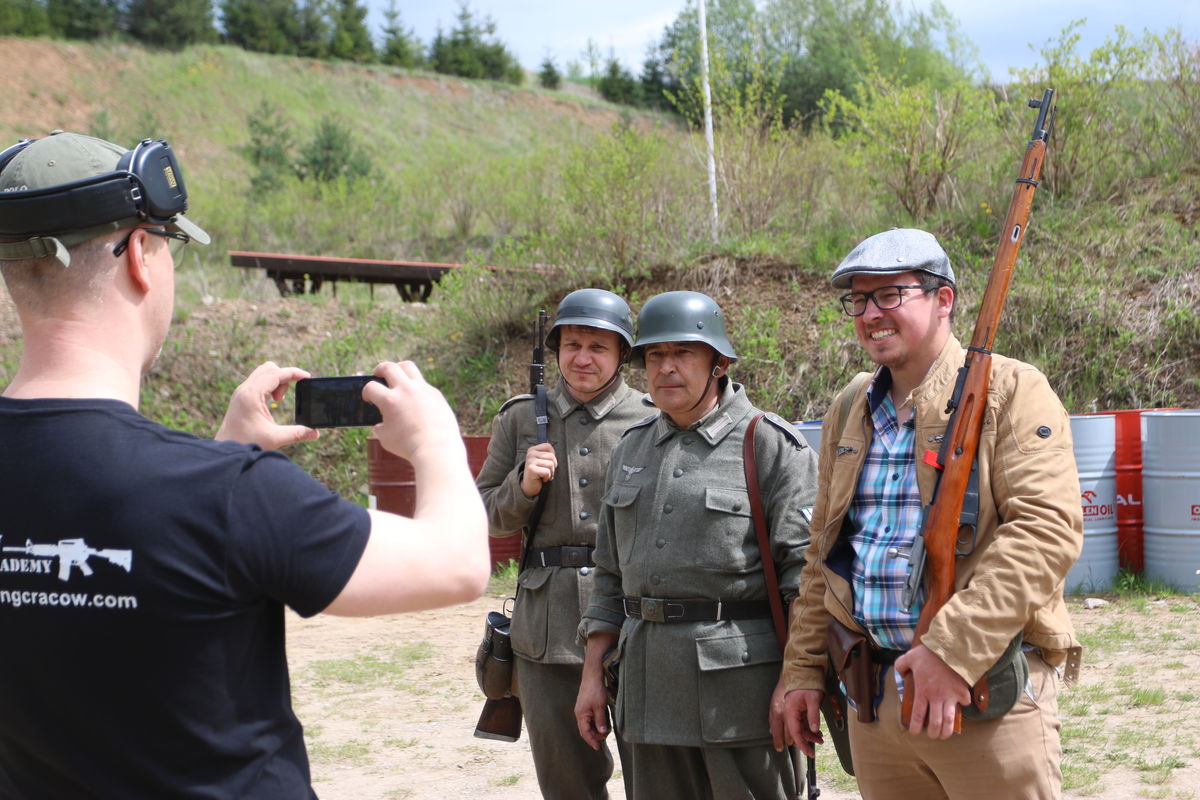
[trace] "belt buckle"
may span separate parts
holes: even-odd
[[[585,546],[561,546],[561,566],[568,567],[581,567],[588,566],[589,547]]]
[[[660,599],[643,597],[640,602],[640,609],[642,620],[657,622],[661,623],[666,622],[666,602]]]

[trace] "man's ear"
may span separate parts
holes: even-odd
[[[728,368],[731,362],[729,358],[723,355],[718,355],[713,372],[713,377],[719,378],[727,374]]]
[[[122,256],[125,260],[124,267],[127,271],[133,285],[143,293],[147,293],[150,289],[150,272],[144,248],[148,236],[141,228],[136,228],[132,232],[126,249]]]
[[[948,286],[942,286],[937,289],[938,307],[939,316],[949,317],[954,307],[955,298],[956,294],[954,289]]]

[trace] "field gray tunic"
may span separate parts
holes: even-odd
[[[594,544],[609,454],[625,429],[654,410],[642,403],[643,395],[618,380],[612,388],[583,405],[562,388],[548,391],[548,439],[554,447],[558,464],[554,479],[542,490],[547,493],[543,514],[533,539],[533,548]],[[583,652],[576,642],[576,630],[591,589],[591,574],[585,576],[575,567],[542,567],[531,562],[519,577],[517,605],[514,610],[511,637],[515,652],[527,660],[560,664],[582,664]],[[476,480],[488,515],[490,535],[498,537],[517,535],[528,523],[537,505],[537,498],[527,498],[519,487],[527,450],[537,443],[532,394],[509,399],[495,418],[487,459]]]
[[[622,596],[766,601],[766,587],[743,468],[743,439],[750,420],[758,413],[739,384],[726,382],[718,407],[685,431],[661,414],[630,428],[611,457],[598,535],[593,593],[579,630],[583,638],[595,631],[620,631],[621,678],[616,711],[618,733],[628,742],[697,747],[769,744],[768,705],[780,673],[781,654],[769,615],[758,619],[660,623],[625,617]],[[770,413],[756,428],[756,464],[772,550],[785,606],[795,596],[809,536],[808,521],[816,490],[816,456],[789,423]]]

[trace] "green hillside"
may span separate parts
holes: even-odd
[[[710,241],[703,138],[669,116],[629,111],[573,91],[555,92],[399,70],[258,54],[227,47],[192,47],[173,54],[130,46],[0,38],[0,142],[59,128],[91,133],[129,145],[142,136],[166,137],[180,154],[193,201],[191,215],[213,234],[212,247],[192,247],[180,269],[177,325],[143,397],[145,413],[177,426],[211,434],[233,386],[260,360],[291,361],[319,375],[368,370],[381,358],[412,357],[445,389],[468,432],[484,432],[499,403],[522,387],[530,321],[573,287],[598,284],[625,293],[635,307],[657,291],[687,288],[711,293],[725,306],[741,359],[735,371],[758,403],[794,419],[820,417],[837,387],[863,365],[847,319],[837,311],[824,279],[860,238],[891,226],[923,226],[940,236],[959,274],[962,299],[956,325],[960,337],[968,337],[1033,117],[1023,101],[1053,83],[1059,92],[1059,120],[996,349],[1042,366],[1072,413],[1127,407],[1200,406],[1200,235],[1200,102],[1200,54],[1149,39],[1115,44],[1118,53],[1142,58],[1134,69],[1079,59],[1064,45],[1017,86],[939,89],[869,81],[854,99],[829,104],[837,125],[807,132],[782,125],[770,105],[718,93],[717,143],[722,232],[718,245]],[[428,306],[405,304],[392,291],[340,283],[336,292],[283,300],[263,274],[230,267],[228,249],[521,267],[520,271],[469,270],[439,285]],[[318,464],[339,453],[361,453],[363,431],[333,432],[299,458]],[[364,477],[321,466],[328,481],[349,494],[361,488]],[[15,367],[16,341],[9,331],[0,354],[0,385]],[[329,166],[342,177],[317,178]]]

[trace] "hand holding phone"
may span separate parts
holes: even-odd
[[[370,382],[387,383],[381,377],[361,375],[335,377],[309,378],[297,381],[295,389],[295,424],[315,428],[363,426],[371,426],[382,422],[382,416],[377,406],[364,400],[362,395],[363,387]]]
[[[319,432],[307,426],[283,425],[276,422],[271,412],[272,407],[283,400],[284,394],[293,382],[310,377],[306,371],[293,367],[281,367],[269,361],[256,367],[251,373],[234,391],[220,428],[214,438],[219,441],[235,441],[245,444],[255,444],[266,449],[273,449],[318,438]]]

